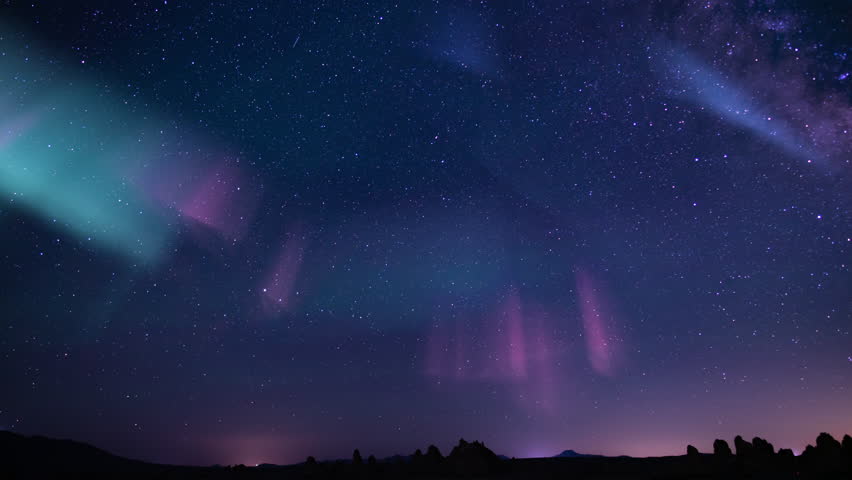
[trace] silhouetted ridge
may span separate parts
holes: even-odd
[[[554,456],[554,458],[573,458],[594,457],[600,457],[600,455],[582,454],[570,449],[569,450],[565,450],[559,454]]]
[[[7,431],[0,431],[0,463],[3,467],[16,471],[91,472],[153,472],[167,468],[167,466],[151,464],[114,455],[91,445],[70,440],[51,439],[39,436],[28,437]]]
[[[409,456],[396,455],[383,461],[370,454],[365,462],[358,449],[353,451],[352,460],[318,461],[311,455],[301,464],[285,466],[266,464],[250,467],[239,465],[227,467],[182,467],[157,465],[121,458],[86,444],[71,441],[22,436],[8,432],[0,432],[0,478],[49,478],[76,477],[86,473],[113,478],[152,478],[168,479],[191,478],[229,478],[354,479],[388,479],[489,478],[510,480],[532,478],[583,478],[599,480],[621,478],[705,479],[709,480],[742,479],[852,480],[852,437],[846,434],[840,442],[827,433],[821,433],[798,458],[789,447],[776,450],[771,443],[757,436],[747,442],[740,436],[735,437],[736,456],[725,441],[718,438],[713,444],[714,455],[703,454],[691,444],[686,447],[686,456],[640,458],[585,455],[567,449],[561,458],[502,459],[480,441],[468,442],[462,438],[446,458],[435,445],[430,445],[425,454],[419,449]]]

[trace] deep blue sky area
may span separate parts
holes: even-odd
[[[182,464],[284,463],[349,456],[353,448],[381,457],[436,445],[445,450],[461,438],[482,440],[501,455],[549,456],[566,449],[611,455],[680,455],[688,442],[708,451],[714,439],[757,435],[798,452],[820,432],[852,433],[852,22],[849,2],[771,1],[437,1],[387,2],[1,1],[0,13],[0,429],[80,440],[135,459]]]

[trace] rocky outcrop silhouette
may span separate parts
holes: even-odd
[[[444,458],[439,449],[434,445],[430,445],[427,449],[425,456],[420,449],[417,449],[412,456],[412,471],[419,473],[436,474],[443,469]]]
[[[767,441],[759,437],[754,437],[752,441],[752,452],[756,457],[763,458],[768,458],[775,454],[774,446]]]
[[[427,449],[426,457],[427,461],[440,462],[444,458],[439,449],[434,445],[430,445]]]
[[[808,445],[801,456],[801,463],[804,469],[822,473],[827,473],[845,470],[849,470],[850,463],[844,452],[842,444],[829,434],[825,432],[821,432],[816,439],[816,446]]]
[[[687,453],[687,457],[691,458],[695,458],[700,457],[700,454],[696,447],[692,445],[687,445],[687,450],[686,448]]]
[[[816,440],[816,447],[817,451],[826,456],[833,456],[840,455],[842,451],[842,444],[835,439],[828,433],[823,432],[819,434]]]
[[[852,472],[852,437],[847,434],[843,436],[842,444],[842,448],[843,456],[845,457],[847,466],[847,471]]]
[[[467,476],[474,475],[485,475],[493,473],[497,471],[501,461],[496,454],[485,446],[484,443],[476,441],[468,443],[462,438],[457,446],[453,448],[447,460],[454,473]]]
[[[728,443],[724,440],[720,439],[716,439],[713,444],[714,455],[721,457],[731,457],[733,454]]]
[[[423,466],[425,461],[424,459],[425,457],[420,449],[416,449],[416,451],[411,455],[411,459],[412,465],[415,469],[419,469]]]
[[[737,435],[734,440],[734,444],[737,457],[746,458],[750,457],[752,453],[753,449],[753,445],[745,440],[739,435]]]

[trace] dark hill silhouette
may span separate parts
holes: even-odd
[[[585,454],[579,453],[573,450],[569,449],[570,450],[565,450],[559,454],[555,455],[553,458],[588,458],[601,457],[601,455]]]
[[[39,436],[30,437],[6,431],[0,431],[0,469],[18,471],[91,472],[144,472],[157,473],[172,467],[132,460],[117,456],[85,443],[68,440],[51,439]]]
[[[630,479],[637,478],[694,479],[848,479],[852,478],[852,437],[845,435],[841,442],[824,432],[797,458],[790,449],[782,448],[776,451],[772,444],[758,436],[747,442],[740,435],[734,440],[736,456],[723,439],[714,441],[714,454],[702,454],[690,445],[685,456],[638,458],[583,455],[568,449],[557,457],[529,459],[505,459],[495,454],[481,442],[460,440],[446,458],[435,446],[430,446],[424,454],[420,449],[409,456],[397,456],[378,461],[372,454],[365,462],[358,451],[354,451],[352,460],[318,461],[312,457],[300,464],[285,466],[266,464],[256,467],[240,465],[228,467],[194,467],[159,465],[123,458],[80,442],[25,436],[9,432],[0,432],[0,478],[90,478],[94,477],[170,479],[187,478],[259,478],[317,479],[482,478],[509,479],[547,478]]]

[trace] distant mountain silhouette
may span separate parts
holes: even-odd
[[[553,456],[552,458],[590,458],[601,457],[601,455],[585,454],[579,453],[573,450],[569,449],[570,450],[565,450],[559,454]]]

